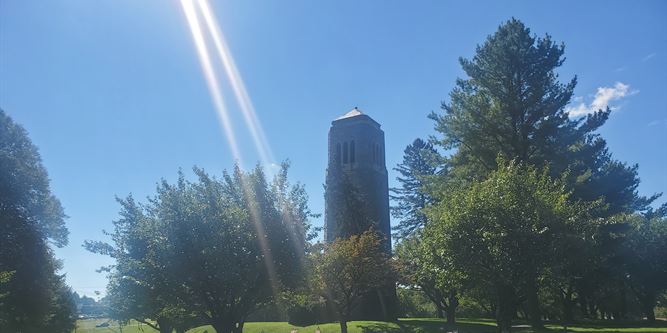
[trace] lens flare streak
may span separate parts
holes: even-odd
[[[197,0],[198,4],[216,50],[221,61],[240,107],[247,126],[250,132],[263,164],[268,166],[273,160],[272,154],[264,133],[263,129],[254,109],[253,105],[250,99],[241,76],[239,73],[227,44],[218,24],[206,0]]]
[[[181,0],[182,7],[188,22],[193,39],[200,62],[214,106],[222,126],[232,154],[237,163],[241,163],[242,159],[236,140],[231,123],[220,88],[219,82],[212,65],[208,50],[195,8],[191,0]]]
[[[273,159],[271,151],[240,74],[237,69],[223,36],[206,0],[180,0],[190,29],[204,76],[216,110],[234,158],[240,167],[242,161],[227,109],[224,102],[219,81],[212,64],[208,46],[200,24],[199,15],[203,17],[207,32],[212,39],[219,58],[239,105],[247,126],[252,136],[256,148],[265,167],[271,166]],[[278,294],[278,280],[270,248],[265,235],[265,231],[261,213],[259,211],[259,203],[250,183],[241,176],[243,190],[252,222],[258,235],[258,242],[264,257],[264,263],[266,267],[274,294]],[[197,8],[193,2],[197,1]],[[200,13],[196,12],[199,7]]]

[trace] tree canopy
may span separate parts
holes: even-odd
[[[113,243],[87,242],[86,246],[93,252],[109,255],[116,259],[116,265],[110,268],[109,294],[119,311],[111,312],[119,319],[155,320],[161,332],[171,332],[172,327],[180,331],[208,322],[219,332],[240,332],[247,317],[261,306],[275,299],[281,291],[298,286],[305,278],[301,267],[312,236],[309,219],[312,215],[306,204],[307,200],[302,185],[291,186],[287,181],[287,163],[272,184],[267,181],[261,167],[247,173],[236,168],[232,174],[224,173],[222,178],[214,177],[195,167],[196,181],[188,181],[181,172],[176,185],[163,181],[158,185],[157,194],[144,204],[137,204],[131,196],[121,201],[121,219],[114,222],[115,230],[111,234]]]
[[[333,305],[338,314],[342,333],[347,333],[347,323],[353,311],[359,304],[364,296],[374,289],[385,287],[394,283],[391,265],[388,254],[384,251],[383,241],[376,231],[369,230],[357,235],[353,235],[348,238],[338,238],[329,245],[317,260],[316,275],[317,282],[322,293]]]
[[[427,222],[423,209],[434,202],[433,198],[426,190],[427,185],[439,171],[437,167],[440,156],[431,143],[428,143],[423,140],[418,138],[405,148],[402,162],[393,169],[399,173],[397,179],[401,186],[389,190],[394,194],[390,197],[395,201],[395,205],[391,208],[392,216],[399,220],[399,224],[395,226],[393,235],[395,239],[401,239],[410,236],[425,226]]]
[[[68,295],[70,291],[64,282],[64,277],[56,274],[62,265],[56,260],[49,243],[61,247],[67,244],[68,231],[64,221],[66,217],[59,201],[51,192],[47,173],[42,163],[36,146],[32,143],[23,127],[15,123],[4,111],[0,109],[0,331],[17,332],[41,332],[45,330],[52,332],[70,332],[75,321],[73,305]]]
[[[576,235],[575,231],[585,219],[587,211],[569,199],[569,194],[561,181],[554,181],[545,173],[517,162],[501,162],[499,169],[490,173],[487,179],[455,192],[430,211],[429,215],[434,221],[424,234],[428,242],[434,244],[441,257],[450,258],[455,266],[465,272],[467,277],[490,292],[498,306],[497,318],[499,326],[503,332],[510,330],[512,318],[521,299],[532,297],[526,290],[535,287],[536,279],[545,269],[558,260],[555,250],[561,247],[559,242],[570,235]]]
[[[602,198],[608,203],[603,214],[609,216],[616,213],[647,209],[656,196],[649,198],[639,196],[637,192],[638,183],[637,166],[629,166],[612,158],[605,141],[596,131],[609,117],[611,109],[599,110],[584,117],[573,118],[565,111],[577,82],[576,77],[564,84],[559,82],[557,70],[564,62],[564,44],[555,43],[550,36],[538,37],[531,35],[530,29],[517,19],[511,19],[499,27],[483,44],[478,46],[472,59],[460,58],[460,64],[468,77],[457,79],[455,88],[451,92],[449,102],[442,102],[443,113],[431,113],[430,117],[435,121],[439,144],[445,149],[455,149],[455,153],[447,160],[453,175],[467,180],[480,179],[497,168],[496,160],[498,156],[543,168],[547,167],[556,179],[566,172],[569,176],[568,186],[574,190],[573,194],[576,198],[592,201]]]

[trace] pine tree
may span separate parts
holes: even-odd
[[[565,184],[574,201],[603,201],[594,214],[598,217],[609,217],[619,213],[646,211],[658,195],[646,198],[638,195],[637,188],[639,181],[636,165],[629,166],[614,159],[608,150],[605,140],[596,132],[609,118],[611,109],[599,110],[584,117],[572,118],[566,110],[577,82],[576,77],[562,84],[556,71],[564,62],[564,45],[555,43],[549,35],[539,38],[531,34],[530,29],[515,18],[501,25],[483,44],[478,46],[472,59],[461,58],[460,63],[468,78],[458,79],[448,102],[442,104],[443,113],[433,113],[429,116],[436,122],[436,131],[440,132],[439,144],[446,150],[454,150],[453,155],[447,158],[450,179],[466,182],[483,180],[497,168],[498,157],[550,171],[551,178],[565,178]],[[537,276],[525,276],[525,293],[532,323],[541,327],[537,293]],[[582,273],[587,279],[590,274]],[[447,187],[440,185],[441,191]]]
[[[469,180],[482,178],[496,167],[497,156],[541,167],[549,167],[552,176],[559,177],[567,171],[575,198],[590,201],[603,198],[608,205],[607,210],[600,213],[608,216],[621,212],[645,211],[656,196],[649,198],[640,197],[636,190],[639,182],[636,165],[630,166],[613,159],[606,146],[605,140],[595,131],[606,122],[612,110],[608,108],[580,118],[571,118],[566,110],[577,82],[576,77],[565,84],[559,82],[556,71],[564,62],[564,45],[555,43],[548,34],[542,38],[532,36],[529,29],[517,19],[511,19],[503,25],[481,45],[477,47],[475,56],[471,59],[460,58],[460,62],[468,78],[458,80],[450,95],[450,102],[442,104],[443,114],[433,113],[429,116],[436,122],[436,129],[442,136],[439,142],[444,149],[456,149],[455,153],[448,161],[453,175]]]
[[[427,193],[425,186],[430,177],[435,176],[437,172],[436,161],[439,155],[431,143],[428,143],[418,138],[405,148],[404,153],[403,161],[393,169],[401,175],[396,178],[400,182],[400,187],[390,189],[392,194],[391,198],[395,201],[396,205],[391,207],[392,216],[400,220],[399,224],[394,227],[394,238],[399,240],[408,237],[426,225],[427,219],[423,211],[425,207],[433,202],[432,196]]]

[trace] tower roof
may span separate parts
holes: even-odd
[[[355,108],[341,116],[335,119],[337,120],[346,119],[344,118],[349,118],[357,116],[364,115],[364,113],[356,107]]]
[[[375,121],[371,117],[364,113],[356,107],[343,115],[335,119],[332,124],[336,123],[337,124],[344,123],[346,124],[362,122],[361,123],[367,122],[365,123],[371,123],[374,127],[380,128],[380,124]]]

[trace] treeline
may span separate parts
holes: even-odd
[[[57,274],[62,265],[54,256],[51,245],[61,247],[67,244],[68,232],[64,224],[65,214],[58,199],[51,193],[47,173],[41,162],[37,149],[30,140],[25,130],[0,109],[0,332],[40,332],[69,333],[74,327],[76,310],[69,287],[65,284],[63,275]]]
[[[400,295],[422,295],[431,301],[439,314],[453,324],[459,312],[496,318],[500,332],[510,332],[514,320],[521,317],[538,329],[546,318],[566,324],[579,319],[655,319],[654,310],[667,288],[667,204],[654,209],[659,195],[639,196],[637,166],[615,160],[597,131],[612,113],[607,109],[574,119],[565,111],[576,85],[576,78],[561,84],[556,71],[564,60],[564,47],[547,36],[538,39],[517,19],[505,23],[478,48],[474,58],[459,60],[467,76],[458,80],[441,112],[431,113],[436,132],[428,142],[418,139],[406,148],[403,162],[398,167],[400,187],[393,190],[396,247],[392,258],[384,251],[386,243],[373,229],[325,244],[314,242],[317,231],[309,223],[313,217],[303,185],[288,183],[288,163],[270,180],[259,166],[249,172],[236,168],[218,178],[196,167],[191,181],[181,172],[175,183],[159,181],[155,194],[140,202],[130,196],[118,199],[121,209],[112,231],[105,233],[109,241],[87,241],[84,246],[90,251],[112,257],[116,263],[103,269],[110,277],[105,300],[111,318],[123,322],[137,320],[164,333],[181,332],[202,325],[212,325],[218,333],[241,333],[245,322],[259,316],[286,315],[292,322],[304,324],[326,318],[337,318],[344,333],[352,313],[367,293],[397,281]],[[24,130],[0,110],[0,332],[70,332],[74,325],[76,311],[71,291],[65,286],[50,245],[65,246],[67,237],[62,206],[49,190],[47,174]],[[347,207],[339,207],[346,220],[341,224],[374,225],[364,215],[364,201],[353,188],[343,189]]]
[[[441,111],[431,114],[437,134],[428,142],[418,139],[406,148],[403,162],[398,167],[400,187],[392,190],[396,204],[392,214],[402,222],[394,230],[399,243],[396,250],[403,286],[422,291],[453,324],[460,303],[478,310],[478,314],[496,317],[501,332],[510,332],[513,319],[525,318],[535,327],[541,327],[544,319],[557,320],[567,324],[576,319],[628,319],[644,317],[655,321],[654,309],[667,288],[667,204],[654,209],[652,205],[661,194],[645,197],[638,195],[638,165],[628,165],[613,158],[603,138],[596,132],[609,118],[611,109],[600,110],[582,117],[573,118],[565,111],[576,85],[576,77],[565,83],[559,82],[556,70],[564,61],[564,46],[553,41],[549,35],[538,39],[519,20],[513,19],[504,24],[477,49],[473,59],[459,59],[467,77],[458,79]]]
[[[281,171],[269,182],[260,165],[248,173],[237,168],[219,178],[210,175],[200,168],[193,168],[197,180],[187,180],[182,172],[174,185],[162,180],[157,187],[155,195],[140,203],[131,196],[118,200],[121,206],[120,219],[114,221],[114,231],[107,233],[112,242],[87,241],[84,246],[92,252],[111,256],[117,263],[102,269],[109,274],[106,300],[110,317],[123,323],[136,320],[164,333],[181,332],[203,325],[210,325],[219,333],[240,333],[249,318],[276,320],[288,319],[295,324],[315,323],[319,318],[339,319],[344,333],[352,311],[366,292],[395,281],[389,255],[382,249],[382,239],[374,232],[370,231],[331,243],[325,252],[323,243],[312,243],[317,234],[308,221],[315,215],[308,209],[306,192],[301,184],[291,185],[287,178],[288,163],[283,163]]]
[[[97,318],[108,317],[108,306],[105,298],[101,298],[99,301],[85,295],[81,296],[77,292],[73,292],[71,296],[76,307],[78,318]]]

